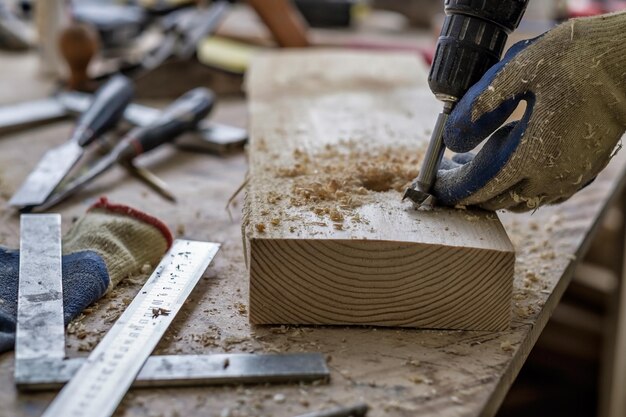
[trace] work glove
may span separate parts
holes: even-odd
[[[445,126],[443,137],[445,145],[451,150],[460,154],[442,165],[432,191],[438,202],[444,205],[478,206],[488,210],[507,209],[513,211],[525,211],[535,209],[541,205],[562,202],[594,180],[617,150],[616,146],[626,128],[626,12],[583,19],[574,19],[560,25],[536,39],[518,43],[509,50],[502,61],[489,70],[480,81],[469,90],[453,110]],[[520,120],[501,127],[521,101],[526,101],[527,109]],[[467,153],[492,134],[477,155]]]
[[[113,288],[124,278],[139,274],[146,263],[155,267],[172,243],[172,237],[167,227],[159,220],[144,213],[126,206],[112,204],[103,198],[88,210],[86,214],[74,224],[63,238],[62,274],[64,317],[66,325],[86,308]],[[13,349],[15,340],[18,289],[19,251],[0,248],[0,353]]]

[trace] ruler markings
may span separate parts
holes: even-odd
[[[186,299],[219,249],[219,244],[181,240],[177,240],[135,298],[104,338],[89,356],[83,365],[44,413],[44,417],[60,416],[81,417],[99,417],[112,415],[146,360],[161,338]]]

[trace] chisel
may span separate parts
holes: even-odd
[[[172,141],[182,133],[194,129],[201,120],[210,112],[215,100],[214,94],[206,88],[196,88],[184,94],[161,113],[159,119],[144,127],[138,127],[132,130],[106,155],[91,167],[86,173],[71,181],[42,205],[34,208],[34,211],[44,211],[59,203],[89,182],[106,171],[116,163],[127,163],[133,160],[137,156],[154,149],[165,143]]]
[[[48,151],[10,200],[9,205],[16,207],[25,207],[38,206],[44,202],[81,157],[85,147],[107,131],[113,128],[122,117],[125,109],[132,99],[134,90],[132,83],[128,78],[120,75],[114,77],[103,86],[96,94],[94,100],[87,111],[80,117],[69,141]]]

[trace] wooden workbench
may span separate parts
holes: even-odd
[[[132,390],[125,398],[116,416],[291,416],[310,411],[363,400],[372,406],[369,416],[489,416],[495,413],[566,288],[576,264],[586,250],[605,208],[622,187],[626,165],[626,153],[620,152],[595,182],[562,206],[543,208],[533,214],[501,216],[517,251],[512,329],[497,333],[452,331],[430,331],[361,327],[250,327],[247,318],[247,285],[240,231],[241,195],[229,214],[225,209],[227,200],[245,178],[245,156],[220,157],[162,149],[142,161],[172,186],[180,200],[176,205],[170,204],[116,168],[60,207],[65,230],[99,195],[107,194],[111,200],[140,208],[163,219],[179,237],[222,242],[222,249],[159,347],[158,353],[179,354],[222,352],[284,352],[317,351],[326,353],[333,376],[329,384]],[[0,245],[18,247],[19,216],[6,208],[6,201],[46,149],[65,140],[72,126],[68,121],[0,137]],[[70,326],[67,346],[70,355],[84,355],[97,343],[142,284],[138,278],[119,287]],[[0,105],[46,95],[52,86],[36,79],[36,62],[33,56],[0,55]],[[0,416],[40,416],[55,394],[19,394],[12,385],[13,353],[0,355]],[[222,100],[214,116],[216,120],[244,126],[246,118],[243,99]]]

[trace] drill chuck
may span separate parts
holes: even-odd
[[[431,89],[437,98],[445,102],[456,102],[495,64],[499,61],[510,33],[517,28],[528,3],[528,0],[445,0],[445,10],[446,16],[438,42],[428,81]]]

